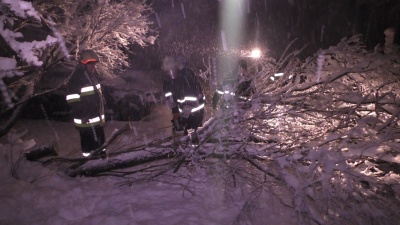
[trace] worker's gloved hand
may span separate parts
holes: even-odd
[[[186,119],[182,117],[177,115],[178,117],[171,120],[171,121],[173,125],[173,131],[176,132],[180,132],[184,131],[186,124]]]
[[[179,119],[180,115],[179,111],[178,113],[173,113],[173,120]]]

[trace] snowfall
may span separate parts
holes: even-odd
[[[318,70],[316,80],[298,85],[285,100],[303,95],[292,92],[322,87],[329,83],[335,85],[331,93],[326,88],[319,97],[320,89],[314,89],[308,95],[308,103],[318,105],[323,102],[320,97],[333,107],[331,112],[340,112],[339,117],[346,115],[347,121],[360,104],[376,90],[376,100],[371,102],[377,105],[393,104],[397,108],[391,117],[377,115],[373,126],[369,125],[370,116],[364,116],[354,124],[346,125],[346,136],[338,128],[336,133],[330,133],[331,116],[323,117],[319,112],[309,116],[304,108],[300,108],[302,116],[292,110],[261,104],[258,98],[251,107],[265,113],[258,117],[266,127],[251,126],[252,132],[266,141],[258,145],[234,148],[234,144],[243,146],[252,136],[241,137],[239,133],[244,131],[239,123],[234,132],[216,147],[218,154],[229,152],[246,158],[210,157],[197,164],[193,157],[188,164],[147,179],[106,175],[89,177],[82,176],[72,177],[65,172],[68,167],[61,160],[48,163],[28,161],[24,156],[27,151],[43,146],[52,145],[60,159],[81,159],[79,134],[71,122],[61,122],[49,120],[18,120],[8,134],[0,138],[0,225],[41,225],[104,224],[111,225],[138,224],[189,225],[205,224],[209,225],[250,224],[260,225],[323,224],[400,224],[400,189],[399,162],[400,136],[397,124],[387,132],[377,132],[375,125],[383,125],[381,129],[390,126],[400,111],[395,97],[389,101],[383,97],[398,96],[398,55],[385,51],[384,55],[376,53],[368,54],[359,41],[360,37],[356,35],[348,40],[344,39],[334,48],[328,51],[336,56],[324,58],[327,52],[320,53],[316,64],[304,63],[310,71]],[[35,19],[39,21],[43,18],[32,6],[31,2],[12,0],[2,0],[3,6],[7,4],[12,16],[0,15],[0,34],[22,62],[35,67],[43,66],[38,53],[45,52],[48,47],[58,42],[67,59],[69,55],[61,36],[55,28],[51,27],[56,37],[49,35],[44,41],[22,42],[23,33],[10,31],[4,24],[13,24],[15,19]],[[170,113],[166,107],[159,104],[153,107],[152,114],[139,122],[108,121],[105,127],[106,136],[109,137],[128,123],[131,129],[125,132],[106,148],[107,158],[97,159],[95,163],[114,162],[109,155],[133,146],[147,146],[151,141],[171,137]],[[14,105],[2,78],[24,75],[17,68],[18,63],[15,58],[0,57],[0,90],[5,102],[11,109]],[[345,101],[336,94],[353,93],[356,82],[360,87],[361,92],[348,102],[358,104],[349,114],[347,104],[335,105],[332,96],[339,102]],[[281,146],[274,147],[278,136],[273,136],[270,131],[282,131]],[[288,150],[288,146],[302,139],[305,145]],[[219,135],[225,136],[232,127],[226,126],[219,129]],[[351,73],[351,81],[335,81],[343,76]],[[326,144],[336,140],[338,145],[330,151]],[[196,153],[193,149],[180,147],[181,153]],[[321,136],[318,143],[312,143],[308,137]],[[250,156],[254,156],[266,163],[251,162]],[[222,43],[225,50],[225,33],[221,32]],[[384,161],[387,169],[378,164],[378,160]],[[279,71],[264,71],[270,76]],[[262,81],[275,78],[259,76]],[[281,99],[282,91],[274,93]],[[200,147],[207,150],[209,142]],[[183,17],[187,17],[181,2]],[[125,168],[125,173],[134,168]],[[387,84],[387,78],[394,79]],[[215,119],[213,124],[222,122]],[[124,158],[122,154],[116,160]],[[290,53],[284,60],[289,59]]]

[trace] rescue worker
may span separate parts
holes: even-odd
[[[236,88],[236,92],[235,95],[236,95],[239,102],[245,102],[249,101],[251,97],[254,93],[254,90],[250,73],[248,71],[247,63],[244,59],[238,61],[238,80],[237,82],[238,84]]]
[[[247,63],[244,59],[238,61],[238,69],[237,73],[238,75],[236,79],[229,77],[223,81],[223,84],[218,86],[213,98],[213,108],[216,109],[217,105],[221,98],[222,98],[221,104],[221,108],[229,108],[233,103],[233,98],[236,102],[243,103],[247,102],[252,98],[250,97],[254,94],[254,90],[250,73],[248,71]]]
[[[228,109],[232,107],[235,103],[236,99],[235,100],[235,95],[236,79],[232,78],[232,75],[230,75],[224,79],[222,84],[218,85],[213,97],[213,108],[216,109],[219,102],[220,104],[220,108],[224,109]]]
[[[90,156],[91,152],[99,148],[105,142],[105,136],[103,127],[105,123],[104,108],[104,101],[101,88],[99,75],[96,69],[96,65],[99,61],[98,55],[92,50],[84,50],[80,56],[79,64],[76,67],[67,85],[67,94],[66,99],[73,111],[73,119],[75,127],[78,129],[80,136],[82,155],[86,157]]]
[[[195,131],[203,124],[204,109],[205,103],[205,97],[199,82],[194,72],[185,66],[180,69],[178,60],[173,56],[166,56],[164,59],[162,68],[169,76],[164,82],[164,91],[166,102],[172,112],[173,116],[172,120],[174,133],[183,131],[186,136],[191,128]]]

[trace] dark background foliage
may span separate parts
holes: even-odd
[[[306,57],[320,49],[335,45],[344,37],[348,37],[357,34],[362,34],[369,49],[373,49],[378,44],[384,44],[384,30],[390,27],[395,27],[398,31],[400,27],[400,1],[394,0],[289,0],[249,0],[250,13],[244,9],[247,14],[245,37],[242,45],[244,49],[255,46],[259,46],[271,56],[278,59],[290,42],[297,38],[294,48],[299,49],[305,45],[309,46],[302,53],[301,57]],[[202,70],[203,60],[218,53],[221,40],[219,34],[219,13],[221,1],[213,0],[201,0],[197,1],[183,0],[156,0],[150,1],[155,13],[152,18],[154,22],[153,27],[159,29],[159,37],[156,41],[156,45],[145,48],[136,47],[132,58],[134,69],[159,69],[162,57],[166,54],[181,54],[188,58],[192,66]],[[187,18],[183,17],[181,3],[184,7]],[[396,34],[395,42],[400,43],[400,35]],[[161,26],[157,21],[158,16]]]

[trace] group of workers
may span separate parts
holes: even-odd
[[[95,66],[99,61],[98,55],[92,50],[84,50],[80,55],[79,63],[72,74],[67,84],[67,94],[66,99],[73,111],[74,123],[80,134],[82,156],[89,157],[96,149],[99,154],[105,154],[105,149],[98,150],[104,143],[105,139],[104,128],[105,122],[104,107],[105,107],[100,78]],[[182,131],[183,135],[194,134],[197,129],[203,125],[203,121],[206,98],[199,81],[194,71],[187,67],[185,57],[167,56],[163,59],[162,70],[166,73],[163,89],[166,103],[172,112],[172,125],[174,134]],[[239,60],[238,67],[237,78],[226,79],[217,88],[212,101],[213,108],[216,108],[220,102],[221,108],[229,108],[228,99],[241,102],[249,101],[254,91],[251,77],[247,69],[247,64],[245,60]]]

